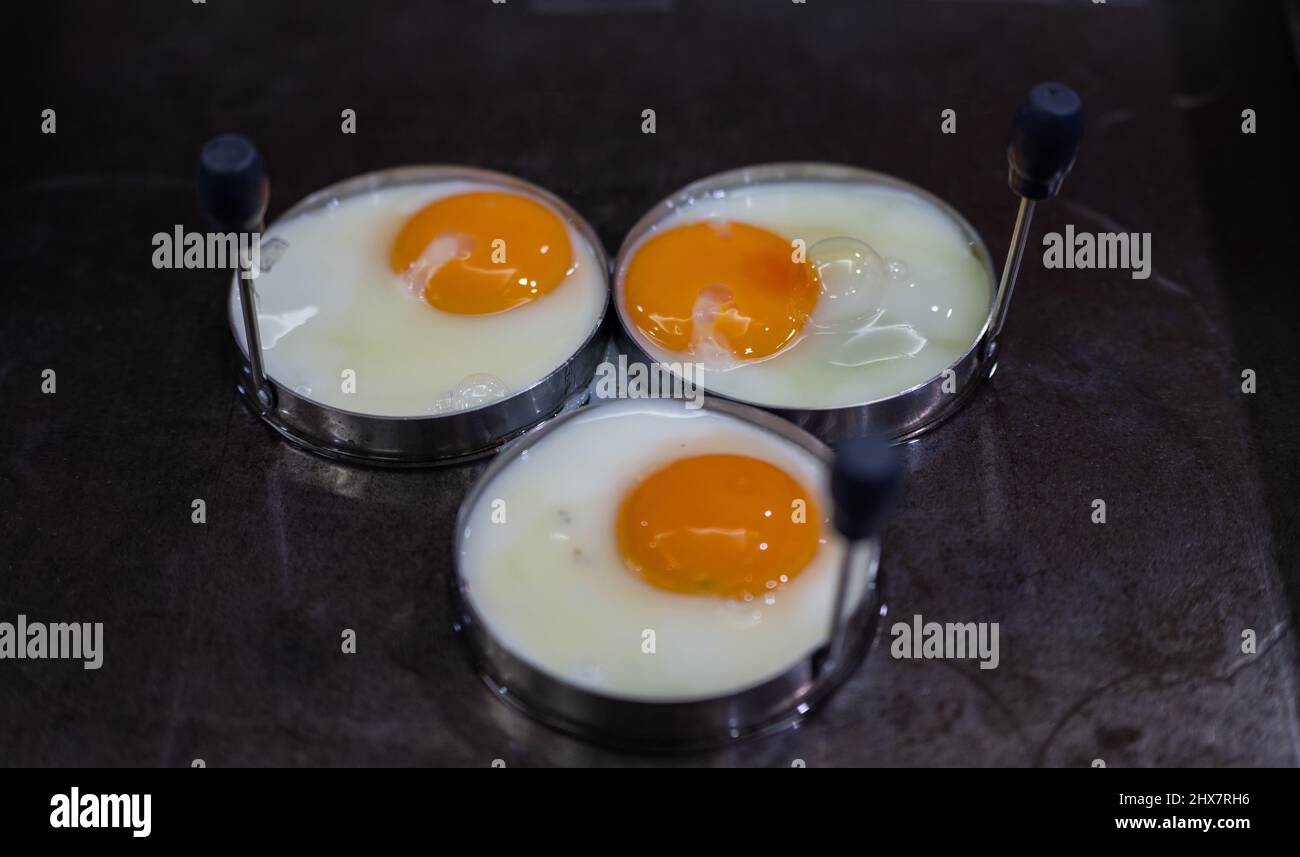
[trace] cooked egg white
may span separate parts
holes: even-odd
[[[566,362],[595,330],[607,298],[607,277],[588,242],[571,223],[564,223],[572,253],[565,277],[551,290],[502,311],[471,314],[441,310],[421,294],[424,278],[454,257],[460,245],[490,247],[492,226],[479,226],[490,234],[459,236],[433,233],[417,282],[413,274],[393,269],[393,244],[411,218],[432,203],[458,195],[485,192],[519,195],[517,190],[458,180],[387,188],[344,198],[330,206],[274,224],[263,237],[264,270],[255,281],[264,364],[272,379],[309,399],[335,408],[379,416],[425,416],[478,406],[526,389]],[[247,352],[237,286],[232,285],[228,308],[238,343]],[[288,245],[267,271],[265,255],[276,239]],[[526,247],[501,246],[502,252],[522,254]]]
[[[704,364],[703,386],[723,395],[771,407],[838,408],[893,396],[937,376],[970,348],[984,327],[991,304],[992,277],[958,222],[934,203],[904,188],[855,182],[790,181],[759,184],[706,194],[676,206],[631,247],[618,272],[618,296],[625,318],[634,317],[633,334],[652,359],[666,362],[687,359]],[[811,293],[779,267],[802,243],[808,269],[817,273]],[[685,297],[672,298],[689,271],[708,264],[699,299],[687,310]],[[652,243],[674,230],[700,222],[714,225],[714,232],[680,233],[676,244]],[[723,250],[747,240],[749,248],[730,261]],[[751,236],[750,226],[773,233],[767,246]],[[737,303],[728,316],[717,311],[729,298]],[[630,278],[642,278],[641,288],[629,290]],[[772,296],[793,295],[784,305]]]
[[[514,459],[485,486],[464,514],[459,553],[461,579],[469,604],[498,642],[527,663],[580,688],[610,696],[645,701],[688,700],[726,695],[775,677],[827,641],[842,547],[829,522],[825,465],[808,450],[753,424],[713,409],[691,410],[672,400],[615,400],[578,411]],[[777,466],[808,491],[816,542],[811,560],[789,581],[738,597],[668,591],[630,569],[617,534],[624,499],[649,476],[676,460],[713,455],[744,456]],[[695,532],[692,538],[666,545],[675,561],[690,564],[689,552],[709,537],[735,538],[735,534]],[[861,598],[865,575],[851,586],[851,599]]]

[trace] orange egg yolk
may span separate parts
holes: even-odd
[[[770,231],[744,223],[727,221],[705,221],[668,229],[645,242],[630,259],[622,282],[624,309],[635,325],[656,344],[673,352],[692,354],[698,341],[711,340],[741,360],[764,358],[779,352],[796,338],[816,304],[820,288],[816,272],[806,261],[797,261],[793,243]]]
[[[485,314],[505,311],[539,298],[557,287],[569,274],[573,256],[566,224],[550,208],[534,200],[505,192],[473,192],[447,197],[425,206],[407,220],[391,246],[390,262],[394,272],[412,278],[412,284],[428,303],[443,311],[461,314]]]
[[[730,597],[757,596],[795,578],[811,560],[819,548],[820,527],[810,493],[781,468],[762,460],[741,455],[711,454],[680,458],[641,480],[622,500],[616,523],[618,546],[627,565],[652,585],[672,592]]]

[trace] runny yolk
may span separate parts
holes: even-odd
[[[793,243],[772,232],[746,223],[727,221],[703,221],[669,229],[646,241],[633,255],[622,279],[624,308],[635,325],[656,344],[673,352],[693,354],[697,343],[710,340],[745,361],[773,355],[792,342],[804,326],[818,299],[819,284],[815,270],[805,261],[798,261]]]
[[[391,246],[390,262],[394,271],[409,278],[413,287],[430,305],[453,314],[483,314],[501,312],[531,301],[555,289],[567,276],[572,266],[572,250],[566,225],[550,208],[535,200],[509,193],[488,191],[458,194],[431,203],[412,215],[405,223]]]
[[[680,458],[644,478],[622,500],[616,523],[618,546],[627,565],[652,585],[672,592],[729,597],[757,596],[793,579],[807,566],[819,548],[820,524],[809,492],[781,468],[762,460],[742,455],[710,454]]]

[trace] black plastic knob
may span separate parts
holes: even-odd
[[[1065,176],[1073,166],[1083,132],[1083,112],[1081,99],[1075,91],[1064,84],[1051,82],[1034,85],[1013,120],[1012,138],[1008,154],[1010,187],[1020,196],[1033,200],[1044,200],[1055,196],[1059,191]]]
[[[895,450],[883,440],[875,437],[863,437],[846,441],[836,448],[831,475],[831,494],[834,505],[833,520],[836,528],[847,540],[856,541],[871,536],[877,531],[887,506],[896,492],[901,480],[901,464]]]
[[[200,203],[205,214],[216,228],[223,231],[250,232],[260,231],[268,202],[269,186],[262,158],[255,145],[245,136],[234,134],[216,136],[203,146],[200,155],[197,180]]]

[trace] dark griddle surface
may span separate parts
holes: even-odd
[[[1031,244],[994,382],[952,422],[904,450],[911,481],[886,534],[892,616],[1002,623],[1002,666],[892,660],[882,644],[826,710],[795,732],[672,763],[756,765],[933,764],[1088,766],[1297,764],[1295,638],[1298,473],[1295,227],[1296,170],[1270,168],[1295,154],[1297,75],[1281,11],[1272,3],[781,2],[677,2],[675,13],[538,15],[527,3],[230,3],[24,4],[4,36],[9,59],[0,330],[0,617],[105,622],[106,664],[96,673],[72,663],[0,661],[0,763],[146,765],[487,764],[500,757],[511,766],[645,763],[558,736],[505,708],[477,683],[451,630],[447,593],[454,511],[479,467],[402,474],[344,467],[289,449],[236,402],[228,363],[223,274],[152,269],[153,233],[201,226],[192,185],[193,159],[206,136],[231,129],[254,134],[272,170],[274,216],[309,191],[360,172],[409,163],[466,163],[515,173],[560,193],[589,218],[611,251],[643,210],[685,182],[734,166],[776,160],[837,160],[893,173],[938,193],[969,217],[1001,260],[1015,210],[1003,159],[1010,112],[1032,82],[1056,77],[1084,95],[1090,132],[1062,199],[1039,209],[1035,230],[1151,231],[1156,273],[1144,282],[1117,271],[1044,271]],[[1241,629],[1255,629],[1265,650],[1252,658],[1239,653]],[[38,134],[41,108],[57,109],[58,135]],[[340,629],[357,629],[359,653],[339,655]],[[1239,133],[1241,109],[1258,110],[1260,134]],[[57,369],[58,395],[40,395],[42,369]],[[957,110],[958,134],[939,134],[939,112]],[[339,134],[342,109],[357,110],[359,133]],[[639,133],[643,108],[657,109],[658,134]],[[191,499],[206,499],[208,524],[190,524]],[[1242,369],[1258,372],[1258,394],[1239,392]],[[1107,500],[1108,524],[1090,523],[1092,499]]]

